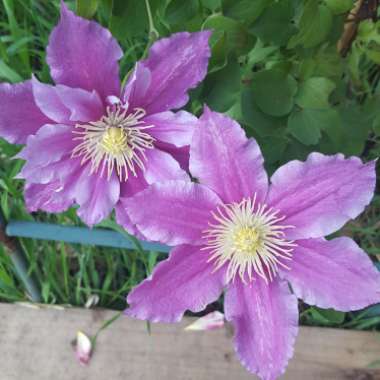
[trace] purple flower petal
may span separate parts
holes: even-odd
[[[56,181],[46,184],[36,184],[26,183],[24,190],[24,197],[27,208],[29,212],[34,212],[40,210],[48,212],[57,213],[65,211],[73,204],[73,198],[69,198],[66,193],[62,191],[62,187],[59,181]]]
[[[18,144],[25,144],[28,136],[36,133],[39,128],[45,124],[51,122],[40,110],[36,104],[33,95],[31,81],[24,81],[26,82],[15,84],[10,84],[4,83],[0,84],[0,94],[1,98],[0,107],[0,136],[8,141],[8,142]]]
[[[139,170],[136,177],[132,176],[125,182],[120,183],[120,198],[118,202],[115,207],[116,219],[117,223],[127,230],[127,232],[136,236],[142,237],[130,218],[127,211],[127,207],[125,204],[126,199],[143,190],[148,187],[148,183],[146,182],[144,176]]]
[[[144,177],[143,173],[139,168],[136,173],[138,175],[134,176],[130,176],[127,181],[123,182],[120,183],[120,198],[127,198],[132,196],[148,187],[148,184]]]
[[[156,148],[160,149],[160,150],[170,154],[179,164],[182,169],[188,172],[189,170],[189,165],[190,147],[188,146],[181,147],[179,148],[171,144],[160,142],[162,141],[156,141],[155,144]]]
[[[70,110],[64,105],[57,92],[57,87],[52,85],[45,84],[40,82],[33,76],[32,83],[33,93],[34,99],[40,110],[48,117],[52,120],[58,123],[69,124],[73,124],[70,120]]]
[[[65,184],[65,178],[69,177],[76,182],[76,178],[80,176],[80,165],[78,165],[71,159],[69,154],[64,156],[60,159],[54,162],[48,163],[47,165],[43,164],[37,165],[31,165],[27,162],[23,167],[21,171],[15,178],[24,179],[29,183],[42,184],[47,184],[56,180],[59,180],[62,186],[66,187]]]
[[[75,145],[71,126],[46,124],[38,130],[36,135],[29,136],[27,143],[23,150],[16,156],[27,161],[16,178],[26,179],[28,183],[32,183],[47,184],[59,179],[62,186],[65,184],[65,176],[72,176],[75,172],[78,176],[80,165],[79,160],[71,160],[71,154],[72,150]]]
[[[102,102],[97,92],[94,90],[91,92],[85,90],[79,89],[75,89],[61,85],[57,86],[57,92],[60,99],[66,108],[67,107],[71,112],[70,117],[70,121],[82,121],[80,122],[98,121],[104,114],[104,107]]]
[[[343,155],[327,156],[317,153],[311,153],[306,162],[292,161],[279,168],[271,178],[272,184],[269,191],[267,202],[270,206],[278,209],[286,218],[283,223],[296,227],[287,231],[287,237],[291,239],[317,238],[328,235],[338,230],[349,220],[358,216],[369,203],[373,195],[376,181],[375,162],[364,164],[356,157],[345,159]]]
[[[32,165],[28,166],[28,161],[22,171],[20,177],[26,179],[26,188],[25,197],[28,210],[33,211],[41,210],[49,212],[60,212],[65,210],[76,200],[76,188],[78,180],[82,174],[83,168],[78,159],[71,159],[69,155],[65,155],[58,161],[51,163],[46,166],[40,165]]]
[[[54,86],[45,84],[40,82],[35,78],[33,78],[33,92],[36,104],[46,116],[58,123],[73,125],[75,121],[89,122],[87,121],[97,121],[104,114],[104,108],[98,94],[94,91],[90,92],[77,88],[73,88],[62,85]]]
[[[210,49],[208,43],[210,35],[209,31],[192,33],[184,32],[174,34],[170,37],[161,39],[153,44],[150,50],[149,57],[139,64],[149,70],[150,74],[141,68],[135,70],[136,78],[140,73],[144,79],[132,79],[125,91],[131,93],[131,87],[133,82],[146,84],[150,82],[149,87],[142,86],[144,90],[139,90],[135,95],[136,98],[123,96],[133,105],[144,108],[148,114],[152,114],[182,107],[188,100],[187,91],[197,86],[200,81],[204,78],[207,72],[208,61],[210,56]]]
[[[194,312],[202,311],[209,303],[216,301],[219,297],[225,284],[225,275],[222,269],[215,272],[213,264],[208,262],[208,255],[199,249],[199,247],[189,246],[179,246],[172,250],[169,258],[156,267],[151,277],[144,281],[133,290],[128,296],[127,301],[130,307],[124,312],[129,316],[144,320],[149,320],[153,322],[176,322],[180,320],[186,310],[190,310]]]
[[[144,151],[147,159],[146,165],[146,169],[144,173],[145,180],[150,184],[152,184],[156,182],[160,182],[168,180],[179,180],[188,181],[190,180],[188,174],[182,170],[178,162],[169,154],[165,152],[156,149]]]
[[[145,236],[140,232],[129,216],[128,211],[125,204],[125,199],[127,198],[121,198],[115,206],[115,210],[116,222],[121,226],[130,234],[141,240],[147,240]]]
[[[50,165],[54,167],[54,178],[56,178],[61,182],[63,189],[62,191],[66,194],[67,197],[72,197],[78,203],[78,199],[82,199],[91,195],[89,193],[83,194],[81,192],[82,189],[81,184],[81,177],[83,176],[85,181],[89,181],[88,176],[89,171],[88,166],[83,166],[79,157],[74,159],[69,156],[66,156],[58,163]],[[93,192],[91,189],[91,194]]]
[[[193,115],[185,111],[180,111],[176,113],[168,111],[145,117],[144,122],[149,125],[154,125],[154,127],[149,130],[150,135],[154,137],[157,140],[179,147],[190,145],[194,130],[194,129],[198,124],[198,119]]]
[[[127,101],[131,109],[138,107],[141,107],[142,104],[144,104],[144,99],[150,86],[151,82],[151,71],[140,62],[137,62],[133,71],[129,77],[124,89],[122,97],[124,103]]]
[[[108,181],[107,177],[95,174],[89,175],[89,166],[83,170],[81,177],[77,179],[77,183],[75,189],[76,201],[80,206],[77,212],[78,215],[87,225],[92,226],[98,223],[109,215],[119,199],[120,191],[120,184],[115,172]]]
[[[185,328],[186,331],[204,331],[218,329],[223,327],[224,325],[225,320],[224,318],[224,314],[218,311],[214,311],[214,312],[209,313],[204,316],[197,319]]]
[[[47,51],[47,61],[51,70],[51,76],[57,84],[63,84],[71,87],[84,89],[89,91],[96,90],[103,99],[109,95],[114,95],[119,96],[120,92],[120,87],[118,61],[122,56],[122,52],[118,44],[109,31],[93,21],[89,21],[77,16],[66,8],[62,1],[60,21],[51,34]]]
[[[268,180],[263,165],[263,158],[259,147],[254,139],[247,139],[243,130],[238,123],[226,116],[211,111],[206,107],[200,121],[200,127],[195,130],[190,151],[190,170],[193,176],[197,177],[199,181],[214,190],[226,203],[233,202],[240,202],[243,198],[252,197],[256,192],[258,201],[262,202],[265,198],[268,186]]]
[[[37,131],[36,135],[30,135],[24,148],[17,157],[26,160],[27,162],[22,171],[23,172],[29,167],[33,169],[37,166],[46,166],[61,159],[65,155],[71,152],[75,145],[73,138],[74,136],[72,132],[73,128],[70,126],[54,124],[46,124]]]
[[[259,375],[262,380],[274,380],[283,373],[288,362],[293,354],[295,338],[298,332],[298,313],[297,298],[292,295],[286,282],[275,280],[268,285],[259,277],[248,285],[244,285],[239,279],[230,285],[225,296],[225,315],[227,320],[233,323],[235,330],[235,349],[242,364],[251,372]]]
[[[202,233],[208,226],[208,221],[212,218],[211,213],[220,204],[220,200],[217,195],[207,188],[201,185],[183,181],[169,181],[162,183],[157,183],[142,191],[131,198],[125,199],[124,204],[133,223],[136,224],[139,230],[152,241],[158,241],[170,245],[188,244],[199,245],[203,244]]]
[[[82,332],[78,330],[77,334],[75,351],[75,355],[80,364],[84,366],[88,365],[91,358],[92,350],[93,350],[92,343],[89,337]]]
[[[109,215],[119,199],[120,191],[120,183],[115,173],[111,176],[110,180],[97,174],[90,174],[90,168],[88,164],[83,166],[78,158],[74,159],[67,154],[58,161],[45,166],[34,166],[32,165],[22,172],[23,177],[26,178],[28,183],[35,183],[39,185],[32,189],[40,189],[53,199],[45,201],[54,204],[58,202],[56,196],[53,197],[52,191],[49,190],[53,183],[59,187],[59,194],[56,195],[62,198],[62,202],[72,202],[73,199],[80,206],[76,213],[87,225],[92,226],[98,223]],[[59,208],[53,209],[54,208],[41,207],[41,202],[37,196],[29,196],[28,208],[34,211],[38,209],[51,212],[60,212]],[[41,196],[46,197],[43,193]]]
[[[343,311],[356,310],[361,309],[371,304],[380,302],[380,274],[364,251],[350,238],[342,237],[328,241],[321,239],[310,239],[297,241],[298,246],[293,250],[293,259],[289,265],[291,269],[282,271],[282,276],[289,281],[295,294],[309,304],[324,308],[332,308]]]

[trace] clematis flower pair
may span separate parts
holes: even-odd
[[[265,380],[275,379],[283,372],[292,353],[298,326],[297,296],[310,304],[344,311],[355,310],[380,301],[380,276],[365,253],[349,238],[324,239],[351,218],[355,218],[371,200],[375,185],[375,162],[364,164],[357,158],[345,159],[342,155],[328,156],[312,153],[305,162],[293,161],[278,169],[268,181],[259,147],[254,139],[247,139],[241,127],[231,119],[206,108],[200,120],[185,111],[172,112],[188,103],[188,89],[194,88],[206,75],[210,50],[208,44],[210,32],[180,33],[154,43],[147,59],[137,63],[125,86],[121,88],[117,62],[122,56],[121,49],[109,32],[96,23],[76,16],[62,3],[61,20],[50,36],[47,58],[55,85],[42,84],[35,78],[16,85],[0,84],[0,136],[12,143],[27,144],[18,156],[27,162],[18,176],[26,180],[25,198],[28,209],[61,212],[75,204],[79,205],[78,214],[87,225],[97,224],[115,208],[117,221],[129,231],[174,247],[168,259],[157,266],[152,276],[133,290],[128,297],[127,315],[155,322],[177,322],[187,309],[198,313],[225,292],[225,316],[235,326],[235,349],[245,367]],[[198,183],[192,183],[186,172],[188,168]]]
[[[197,118],[186,111],[171,112],[187,104],[188,98],[187,91],[197,85],[206,75],[210,51],[208,44],[210,32],[179,33],[160,40],[153,44],[147,59],[137,63],[124,88],[120,86],[118,61],[122,56],[122,51],[110,32],[95,22],[82,19],[69,11],[62,0],[60,21],[52,32],[47,49],[47,60],[55,86],[41,83],[35,78],[19,84],[0,84],[0,136],[12,143],[27,144],[18,156],[27,162],[18,177],[26,180],[25,191],[25,202],[30,211],[62,212],[74,204],[79,205],[78,214],[86,224],[93,225],[105,219],[115,206],[117,221],[131,232],[135,232],[123,205],[123,200],[155,182],[170,179],[183,179],[188,165],[188,148]]]
[[[292,161],[279,168],[268,181],[259,147],[254,139],[247,139],[241,127],[231,119],[206,108],[194,133],[190,149],[190,172],[200,183],[178,180],[156,183],[125,201],[130,218],[149,239],[174,246],[168,259],[157,266],[151,277],[144,281],[131,292],[127,299],[130,306],[125,312],[129,316],[154,322],[178,322],[186,310],[198,312],[217,299],[225,290],[224,309],[226,319],[233,323],[235,331],[234,343],[237,355],[244,366],[264,380],[275,379],[282,374],[291,356],[298,329],[298,314],[297,297],[312,305],[344,311],[355,310],[380,301],[380,275],[368,257],[352,239],[343,236],[329,240],[323,237],[338,230],[350,219],[360,214],[373,196],[375,185],[375,162],[364,164],[356,157],[346,159],[341,155],[327,156],[317,153],[311,153],[305,162]]]

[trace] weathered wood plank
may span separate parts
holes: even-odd
[[[48,309],[37,310],[15,305],[0,304],[0,380],[7,380],[119,380],[123,379],[140,380],[246,380],[255,378],[244,370],[236,359],[232,348],[230,332],[226,329],[203,333],[195,332],[185,332],[183,327],[191,321],[187,318],[183,323],[174,325],[153,325],[151,337],[147,333],[145,323],[125,318],[121,318],[100,335],[96,351],[88,368],[81,367],[75,360],[70,343],[79,329],[89,334],[94,334],[103,321],[112,317],[115,312],[102,310],[92,311],[77,309],[67,309],[63,311]],[[292,380],[380,380],[380,370],[368,368],[368,364],[380,358],[380,337],[374,333],[315,328],[302,328],[297,342],[296,353],[283,379]]]

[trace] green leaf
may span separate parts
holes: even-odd
[[[223,0],[222,2],[223,10],[223,14],[234,19],[241,21],[247,22],[248,24],[254,22],[260,15],[269,1],[267,0]]]
[[[363,42],[367,43],[371,42],[380,43],[380,34],[378,29],[378,25],[370,20],[365,20],[360,23],[358,27],[357,38]]]
[[[231,108],[237,101],[240,90],[240,67],[237,61],[233,59],[230,59],[227,65],[222,69],[207,76],[206,80],[204,82],[202,97],[203,101],[209,105],[214,110],[220,112],[225,112]]]
[[[330,147],[328,153],[336,153],[342,150],[341,146],[342,144],[344,133],[345,133],[344,128],[342,121],[341,116],[337,109],[330,108],[323,111],[325,113],[324,117],[326,121],[324,124],[321,124],[321,129],[324,133],[327,138],[323,140],[328,141],[328,145],[324,144],[326,148]]]
[[[311,146],[307,146],[301,143],[296,139],[292,138],[293,139],[289,139],[289,140],[284,153],[281,159],[280,164],[283,164],[295,159],[297,159],[302,161],[306,160],[307,156],[313,151],[315,151],[315,147]]]
[[[293,111],[288,120],[288,129],[291,134],[302,143],[306,145],[313,145],[317,144],[321,136],[320,127],[318,120],[318,116],[319,110],[306,109],[302,110]]]
[[[272,43],[279,46],[286,44],[289,39],[297,30],[291,22],[294,16],[294,9],[291,0],[282,0],[282,1],[271,4],[256,21],[250,30],[265,43]]]
[[[250,71],[254,65],[255,65],[264,61],[271,55],[279,50],[279,47],[275,46],[264,46],[262,42],[259,40],[257,40],[255,45],[253,49],[249,52],[247,56],[248,60],[247,65]]]
[[[225,33],[221,32],[214,32],[214,36],[218,34],[221,36],[216,41],[212,40],[211,45],[212,52],[209,63],[208,72],[209,74],[219,70],[226,66],[228,60],[227,59],[228,52],[227,45],[227,37]]]
[[[325,130],[328,133],[339,125],[339,116],[336,110],[332,109],[322,109],[324,110],[306,108],[298,111],[293,111],[288,120],[288,130],[297,140],[306,145],[316,145],[321,137],[321,130]]]
[[[254,100],[254,94],[252,88],[245,88],[241,93],[241,107],[243,119],[243,122],[253,129],[253,131],[263,137],[272,136],[278,136],[279,132],[284,129],[284,127],[286,124],[286,118],[281,118],[275,117],[265,114],[259,109]]]
[[[342,143],[340,148],[341,152],[347,155],[360,155],[364,148],[369,133],[371,129],[376,115],[378,111],[378,99],[376,98],[369,102],[368,102],[363,106],[352,104],[348,104],[339,108],[343,126],[344,129],[342,139]]]
[[[378,114],[375,118],[373,122],[373,130],[379,137],[380,135],[380,114]]]
[[[90,19],[93,17],[97,10],[99,4],[99,0],[76,0],[76,4],[77,14],[82,17]]]
[[[237,96],[236,101],[232,106],[231,108],[230,108],[226,111],[225,112],[226,115],[235,120],[242,120],[241,107],[241,105],[239,97],[238,98]]]
[[[336,14],[340,14],[345,13],[349,11],[354,7],[353,0],[324,0],[324,1],[329,9],[330,9],[332,13]]]
[[[274,116],[283,116],[287,114],[292,110],[294,103],[294,97],[297,91],[297,82],[292,76],[278,69],[271,69],[267,70],[263,70],[252,75],[252,86],[255,101],[259,108],[266,114]]]
[[[320,76],[331,78],[337,78],[337,81],[341,79],[343,71],[343,61],[339,55],[337,51],[335,44],[334,46],[324,47],[318,50],[313,56],[303,59],[300,64],[299,69],[299,77],[303,79],[307,79],[311,77]]]
[[[110,29],[113,35],[121,41],[125,41],[133,37],[140,36],[146,37],[146,34],[149,29],[149,25],[146,4],[144,0],[112,0],[112,14],[110,20]],[[162,4],[159,0],[149,0],[151,10],[153,18]]]
[[[343,312],[337,311],[333,309],[323,309],[315,307],[311,307],[310,309],[310,313],[314,320],[319,323],[322,324],[340,324],[344,322],[345,318],[345,313]]]
[[[199,8],[199,4],[198,0],[185,0],[187,1],[179,0],[171,0],[167,8],[165,13],[167,22],[172,25],[176,25],[181,24],[187,21],[196,16]]]
[[[204,7],[214,12],[219,9],[221,8],[221,0],[200,0],[203,7]]]
[[[281,136],[276,137],[276,136],[265,137],[261,143],[260,146],[264,155],[266,164],[272,164],[280,160],[285,150],[288,141]]]
[[[371,49],[367,48],[369,49],[366,49],[366,53],[369,59],[376,63],[376,64],[380,64],[380,52],[379,50]]]
[[[249,35],[247,31],[242,24],[233,19],[223,16],[219,14],[215,14],[208,17],[202,25],[202,29],[209,29],[214,31],[211,37],[211,44],[215,43],[216,39],[220,38],[220,33],[219,35],[215,32],[221,32],[225,33],[227,39],[226,42],[227,51],[226,53],[227,55],[231,52],[237,53],[244,52],[251,44],[253,37]]]
[[[145,2],[140,0],[114,0],[113,3],[112,16],[110,22],[110,29],[113,35],[120,40],[123,41],[128,38],[144,34],[148,28],[148,19],[145,4]]]
[[[325,40],[331,30],[333,18],[330,10],[325,4],[320,4],[314,0],[309,0],[304,7],[304,9],[300,20],[298,33],[289,40],[288,48],[293,48],[299,45],[301,45],[306,48],[310,48],[318,45]]]
[[[303,108],[316,108],[321,109],[329,107],[329,102],[328,100],[331,93],[335,88],[335,83],[327,78],[319,77],[314,77],[308,79],[304,82],[300,84],[298,93],[295,100],[296,104]]]

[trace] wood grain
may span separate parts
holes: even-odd
[[[255,378],[243,369],[235,357],[232,347],[230,330],[224,329],[208,332],[185,332],[184,327],[192,321],[186,318],[181,324],[169,325],[160,324],[152,326],[152,335],[147,334],[146,323],[122,317],[100,335],[94,355],[88,367],[81,367],[74,358],[71,342],[79,329],[90,335],[95,333],[104,320],[111,318],[116,312],[100,310],[90,311],[79,309],[34,309],[16,305],[0,304],[0,380],[144,380],[251,380]],[[323,328],[302,328],[297,341],[295,357],[291,361],[286,374],[282,379],[293,380],[380,380],[380,370],[367,368],[370,363],[380,359],[380,337],[375,333],[338,330]]]

